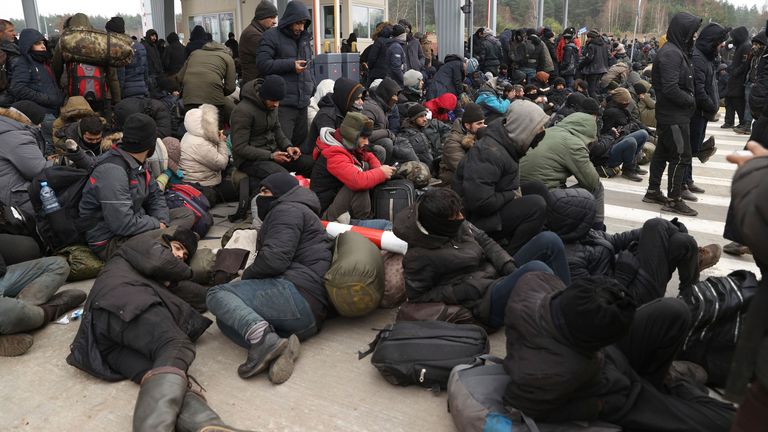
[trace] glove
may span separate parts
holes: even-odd
[[[64,148],[69,152],[75,152],[77,151],[79,146],[78,146],[77,142],[71,139],[67,139],[64,144]]]
[[[502,274],[505,276],[510,275],[515,272],[518,268],[514,259],[511,259],[511,260],[504,264],[503,268],[502,269]]]

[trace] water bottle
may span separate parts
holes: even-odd
[[[40,199],[42,203],[42,207],[45,214],[49,214],[55,212],[61,208],[54,191],[51,187],[49,187],[47,181],[41,181]]]

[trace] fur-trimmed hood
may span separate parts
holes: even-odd
[[[187,132],[195,136],[203,138],[215,145],[219,142],[218,115],[218,110],[215,106],[208,104],[203,104],[198,108],[192,109],[187,112],[184,119],[184,126]]]
[[[11,107],[12,108],[0,108],[0,116],[6,117],[28,126],[34,126],[29,118],[24,114],[20,111],[16,109]]]

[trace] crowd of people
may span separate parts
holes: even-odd
[[[203,26],[195,26],[185,47],[174,32],[161,41],[154,29],[132,43],[129,64],[81,63],[87,54],[48,40],[36,29],[16,30],[10,21],[0,19],[0,200],[3,215],[0,248],[0,356],[22,355],[32,346],[32,332],[84,303],[84,315],[66,362],[105,381],[129,379],[141,385],[134,411],[134,431],[199,430],[207,426],[225,427],[186,374],[195,357],[195,342],[213,322],[202,314],[209,309],[225,336],[248,351],[237,373],[244,379],[265,373],[275,385],[289,380],[304,341],[320,331],[325,320],[337,315],[323,282],[332,261],[333,243],[322,222],[336,222],[390,230],[409,245],[402,266],[408,302],[435,302],[465,306],[486,329],[507,329],[507,370],[513,379],[504,400],[539,421],[604,420],[629,430],[722,431],[757,431],[768,406],[763,361],[739,415],[732,405],[709,397],[696,365],[674,361],[692,321],[686,304],[664,295],[676,271],[682,293],[699,281],[701,271],[716,264],[723,249],[717,244],[700,246],[681,221],[654,217],[633,231],[606,233],[604,178],[617,177],[649,184],[643,200],[673,214],[697,216],[689,204],[705,191],[693,181],[692,156],[704,163],[716,152],[714,138],[705,139],[707,123],[716,119],[724,98],[725,126],[750,135],[752,156],[733,156],[740,165],[726,224],[727,253],[753,253],[762,271],[768,271],[765,248],[764,175],[766,137],[768,81],[765,29],[750,40],[745,26],[732,30],[682,11],[674,16],[665,37],[644,42],[621,40],[590,29],[583,38],[572,26],[557,35],[549,29],[479,30],[469,37],[466,53],[436,53],[427,33],[417,33],[407,20],[379,23],[361,58],[361,78],[317,82],[312,67],[311,14],[302,2],[289,2],[280,18],[272,2],[262,1],[238,41],[231,32],[226,44],[217,43]],[[201,213],[196,207],[172,205],[172,191],[190,185],[209,205],[254,198],[253,219],[260,221],[255,260],[240,273],[207,285],[194,282],[191,262],[199,247]],[[49,243],[46,231],[57,235],[70,207],[78,219],[69,223],[94,258],[105,263],[90,291],[60,290],[70,273],[67,260],[56,254],[73,242]],[[373,190],[395,178],[405,178],[418,189],[416,202],[386,221],[375,209]],[[61,38],[92,27],[85,13],[66,19]],[[122,17],[108,21],[103,34],[125,34]],[[65,172],[78,187],[72,194],[52,174]],[[352,52],[358,42],[353,32],[344,44]],[[666,191],[660,186],[665,169],[669,173]]]

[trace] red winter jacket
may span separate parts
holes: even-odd
[[[433,114],[432,118],[445,122],[450,122],[448,113],[456,108],[457,102],[457,97],[451,93],[445,93],[436,98],[428,101],[423,105],[430,110]]]

